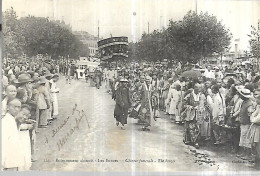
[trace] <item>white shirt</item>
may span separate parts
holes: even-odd
[[[210,78],[210,73],[207,68],[206,70],[205,68],[205,71],[202,75],[206,77],[206,78]]]
[[[3,118],[6,114],[7,108],[7,104],[8,98],[7,97],[3,99],[2,102],[2,116]]]
[[[11,68],[8,72],[8,76],[9,75],[13,74],[13,70]]]
[[[214,95],[213,99],[214,107],[213,105],[213,110],[212,114],[214,120],[216,118],[220,115],[225,115],[226,113],[226,107],[224,98],[222,97],[223,98],[222,100],[219,93],[218,93]]]
[[[11,114],[7,113],[2,119],[2,168],[10,168],[21,167],[21,166],[23,163],[23,153],[20,147],[20,136],[15,119]]]
[[[3,74],[2,81],[3,85],[6,86],[8,85],[8,78],[4,75]]]
[[[243,101],[238,95],[235,95],[234,98],[234,105],[233,116],[237,116],[240,112],[240,111]]]

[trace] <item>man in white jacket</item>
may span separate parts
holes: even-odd
[[[20,136],[15,117],[20,111],[21,107],[21,103],[18,99],[14,99],[8,102],[7,111],[6,115],[2,118],[2,169],[5,170],[16,170],[16,172],[23,162],[23,155],[22,151],[20,147]]]

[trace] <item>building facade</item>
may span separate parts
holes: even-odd
[[[89,51],[89,56],[92,57],[93,57],[97,54],[98,50],[98,46],[97,41],[98,43],[97,39],[89,39],[81,41],[88,47]]]
[[[77,36],[75,37],[78,37],[81,42],[83,42],[83,43],[88,49],[88,51],[89,55],[84,57],[94,57],[98,52],[98,38],[92,35],[87,32],[83,31],[74,31],[73,34]]]

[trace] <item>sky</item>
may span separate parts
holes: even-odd
[[[197,12],[207,12],[216,16],[218,20],[230,30],[233,36],[232,41],[231,50],[234,50],[234,40],[239,39],[238,45],[240,50],[249,50],[248,36],[246,35],[250,34],[250,26],[252,25],[257,26],[257,23],[260,18],[260,0],[196,0],[182,0],[2,0],[3,10],[4,11],[12,6],[17,13],[18,17],[28,16],[29,14],[33,16],[48,17],[52,19],[62,20],[71,25],[73,31],[86,31],[93,35],[97,36],[99,27],[99,33],[100,37],[105,38],[112,36],[125,36],[129,37],[129,41],[138,41],[143,33],[148,31],[148,22],[150,32],[156,29],[160,29],[167,26],[170,19],[177,20],[182,20],[183,16],[190,10],[196,11],[196,3],[197,5]]]

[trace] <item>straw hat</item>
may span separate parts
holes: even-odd
[[[244,86],[242,85],[238,85],[240,86],[235,86],[235,88],[238,92],[240,89],[244,89]]]
[[[252,96],[252,94],[250,90],[248,89],[244,89],[246,88],[242,89],[239,89],[238,91],[240,94],[241,95],[246,98],[251,98]]]

